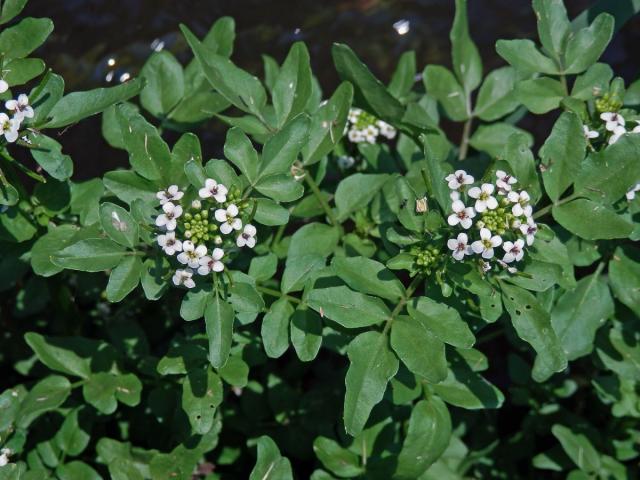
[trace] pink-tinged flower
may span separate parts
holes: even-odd
[[[227,187],[222,184],[217,183],[214,179],[209,178],[205,180],[205,186],[199,190],[199,194],[200,198],[204,199],[213,197],[218,203],[224,203],[226,200],[228,191]]]
[[[475,206],[475,210],[478,212],[484,212],[487,208],[491,210],[498,208],[498,203],[496,199],[492,195],[494,191],[494,185],[492,184],[486,183],[481,185],[481,187],[474,187],[470,189],[468,193],[470,197],[476,199]]]
[[[246,246],[252,248],[255,246],[256,242],[255,236],[257,232],[256,228],[250,224],[246,224],[241,234],[237,238],[236,243],[238,247],[242,247]]]
[[[600,137],[599,136],[599,132],[590,129],[587,125],[583,125],[583,131],[585,139],[588,141],[592,139]]]
[[[496,185],[498,188],[498,193],[502,195],[506,195],[510,191],[512,190],[512,185],[517,183],[517,179],[511,175],[501,170],[496,170],[496,176],[497,178]]]
[[[199,266],[197,272],[201,275],[206,275],[212,272],[220,272],[224,270],[224,264],[221,260],[224,255],[224,251],[220,248],[214,248],[212,252],[211,256],[204,256],[199,259]]]
[[[171,256],[178,252],[182,251],[182,242],[178,239],[176,239],[174,231],[170,231],[163,235],[158,235],[157,238],[158,245],[160,246],[167,255]]]
[[[182,206],[176,205],[170,202],[166,202],[162,207],[164,213],[158,216],[155,222],[156,226],[161,227],[165,227],[167,231],[172,231],[176,229],[177,225],[177,221],[176,219],[182,215],[183,211]]]
[[[617,142],[621,136],[628,132],[627,131],[624,126],[617,126],[612,130],[612,134],[609,139],[608,143],[611,145]]]
[[[538,230],[537,224],[535,222],[531,217],[527,217],[526,223],[520,225],[520,230],[525,237],[527,245],[530,246],[533,244],[535,235]]]
[[[198,268],[200,264],[199,260],[206,255],[207,251],[206,247],[204,245],[200,245],[196,247],[193,242],[187,240],[182,243],[182,247],[183,251],[177,257],[177,259],[180,263],[185,264],[192,268]]]
[[[239,212],[238,208],[235,204],[231,204],[225,209],[217,209],[214,214],[215,217],[218,222],[221,222],[220,231],[224,234],[228,234],[235,230],[240,230],[242,227],[242,221],[238,218],[236,218]]]
[[[176,286],[184,285],[186,287],[190,289],[195,287],[195,283],[193,279],[193,271],[188,268],[186,269],[178,269],[175,273],[172,278],[173,282]]]
[[[459,261],[463,260],[465,255],[471,255],[471,251],[468,245],[468,238],[466,233],[460,233],[456,239],[449,239],[447,243],[447,247],[452,250],[452,254],[453,258]]]
[[[458,170],[444,178],[448,183],[449,189],[456,190],[465,185],[473,184],[474,180],[473,176],[469,175],[463,170]]]
[[[504,242],[503,247],[504,251],[506,252],[502,260],[508,264],[514,261],[519,261],[523,258],[524,252],[524,239],[519,239],[514,242],[509,242],[511,241]]]
[[[513,215],[518,217],[524,215],[528,217],[531,216],[532,208],[529,204],[530,198],[529,194],[525,190],[520,192],[509,192],[507,197],[509,201],[513,203],[512,210]]]
[[[605,123],[606,130],[613,131],[616,127],[620,126],[625,127],[625,120],[621,114],[614,112],[605,112],[600,115],[600,117]]]
[[[476,214],[472,207],[466,207],[461,200],[455,200],[452,204],[452,208],[454,213],[447,218],[449,225],[454,226],[459,224],[465,229],[469,229],[472,224],[472,218],[474,218]]]
[[[156,193],[156,197],[160,200],[160,204],[163,205],[169,202],[178,201],[184,196],[183,192],[179,191],[179,187],[176,185],[170,185],[166,190],[160,191]]]
[[[27,94],[20,94],[16,100],[8,100],[5,104],[6,109],[14,112],[14,118],[20,122],[26,118],[34,118],[34,112],[33,108],[29,104],[29,100]]]
[[[480,240],[476,241],[471,244],[471,248],[476,254],[481,254],[483,258],[488,259],[492,258],[494,255],[494,248],[502,244],[502,238],[498,235],[492,236],[490,230],[486,228],[482,228],[480,231]]]

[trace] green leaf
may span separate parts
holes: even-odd
[[[263,198],[256,199],[257,208],[254,220],[258,223],[269,226],[286,225],[289,220],[289,211],[271,199]]]
[[[335,256],[332,262],[332,266],[335,273],[350,287],[359,292],[378,296],[390,300],[397,300],[403,296],[405,290],[402,284],[393,273],[382,264],[374,260],[364,257],[339,257]]]
[[[95,223],[99,220],[99,201],[104,193],[104,186],[102,180],[98,178],[96,178],[79,183],[71,183],[71,198],[70,207],[71,213],[78,215],[81,225],[91,225]]]
[[[119,206],[109,202],[105,202],[100,205],[100,220],[102,228],[109,237],[116,242],[126,247],[134,247],[138,241],[138,224],[128,211]]]
[[[270,306],[269,310],[263,319],[261,327],[261,335],[264,348],[268,357],[273,358],[278,358],[284,354],[289,345],[289,325],[290,319],[294,312],[293,308],[286,298],[280,298]]]
[[[518,187],[527,191],[534,200],[540,197],[541,190],[536,169],[536,163],[532,152],[529,147],[530,140],[531,136],[517,133],[511,136],[505,141],[504,151],[501,156],[510,166],[513,174],[518,180]]]
[[[309,118],[305,115],[298,115],[283,126],[281,130],[267,140],[263,147],[261,164],[260,177],[264,177],[275,174],[288,174],[290,178],[290,170],[307,138],[307,134],[309,125]]]
[[[108,353],[105,349],[106,344],[93,340],[83,338],[63,337],[46,337],[34,332],[27,332],[25,336],[25,341],[34,352],[39,360],[45,365],[52,370],[86,379],[91,375],[91,363],[94,362],[94,367],[101,366],[109,367]]]
[[[184,78],[182,66],[170,52],[165,50],[158,52],[154,52],[145,63],[140,73],[140,77],[144,79],[146,84],[140,93],[140,99],[142,106],[156,117],[166,116],[178,103],[185,93]]]
[[[53,255],[70,244],[74,243],[76,235],[80,232],[80,229],[74,225],[62,225],[51,228],[46,234],[41,236],[34,244],[31,251],[31,265],[35,273],[40,276],[49,277],[63,270],[63,268],[52,263],[52,259]]]
[[[25,59],[15,59],[7,63],[4,69],[6,72],[3,79],[12,86],[22,85],[25,83],[41,74],[45,68],[45,64],[41,59],[27,58]]]
[[[258,177],[258,173],[260,165],[260,161],[257,153],[248,137],[237,127],[228,130],[224,148],[225,156],[243,173],[253,185]]]
[[[520,288],[501,282],[502,298],[506,309],[509,313],[514,327],[519,337],[531,345],[537,354],[532,372],[533,380],[540,382],[546,380],[554,373],[564,370],[567,365],[567,360],[560,341],[552,327],[549,314],[536,299],[532,294]]]
[[[123,201],[130,204],[134,201],[139,199],[146,202],[156,201],[156,193],[158,190],[153,183],[145,179],[138,175],[133,171],[129,170],[119,170],[106,173],[103,179],[105,187]]]
[[[564,74],[574,74],[581,73],[597,61],[604,51],[609,43],[612,37],[614,29],[614,19],[610,14],[603,13],[598,15],[590,26],[580,29],[568,39],[565,56],[565,63]]]
[[[585,73],[577,77],[571,91],[571,96],[583,100],[591,100],[594,96],[594,92],[601,91],[607,91],[612,78],[613,78],[613,70],[609,65],[601,63],[596,63],[590,67]]]
[[[565,452],[580,469],[587,473],[595,473],[599,471],[601,466],[600,455],[595,449],[591,443],[585,435],[573,432],[568,428],[562,425],[556,424],[551,429],[552,434],[559,440]]]
[[[252,258],[250,265],[248,274],[257,281],[263,282],[273,277],[277,271],[278,259],[274,253],[270,252],[265,255]]]
[[[467,14],[467,0],[456,0],[455,16],[450,34],[450,38],[452,46],[452,60],[454,70],[459,81],[468,95],[479,86],[482,80],[482,62],[477,48],[469,34]]]
[[[107,270],[113,268],[119,263],[125,252],[125,249],[111,240],[106,238],[93,238],[91,239],[81,240],[59,251],[52,256],[52,261],[54,264],[67,269],[78,270],[90,272],[97,272]]]
[[[314,310],[298,308],[294,313],[291,319],[290,328],[291,342],[299,359],[303,362],[307,362],[316,358],[322,343],[322,319]]]
[[[212,428],[214,424],[214,417],[216,409],[223,399],[223,387],[220,379],[209,366],[206,369],[200,368],[189,370],[182,387],[182,408],[187,414],[191,427],[196,434],[203,435],[209,432]]]
[[[296,42],[292,46],[275,80],[272,92],[273,104],[277,121],[277,127],[281,128],[287,121],[303,111],[310,95],[312,86],[311,82],[312,76],[308,51],[303,42]]]
[[[125,101],[139,93],[144,85],[142,81],[138,79],[134,79],[120,85],[109,88],[100,88],[88,91],[74,92],[66,95],[58,102],[55,105],[49,113],[48,120],[42,127],[47,128],[58,128],[75,123],[84,118],[94,115],[103,111],[108,107],[114,104]]]
[[[244,281],[237,281],[230,287],[230,297],[229,299],[235,311],[241,313],[258,313],[263,311],[265,305],[262,297],[253,285]]]
[[[624,135],[614,144],[599,152],[589,156],[582,165],[575,182],[575,190],[580,196],[584,196],[596,201],[611,204],[615,202],[621,198],[640,181],[640,162],[634,161],[634,159],[640,158],[640,135]]]
[[[266,93],[264,88],[256,77],[237,67],[227,58],[213,52],[213,49],[204,43],[201,43],[185,25],[179,26],[210,84],[233,105],[244,111],[252,113],[260,117],[262,109],[266,103]]]
[[[617,299],[632,310],[636,315],[640,316],[640,291],[637,287],[640,283],[640,264],[637,259],[638,252],[634,250],[624,250],[618,247],[609,263],[609,275],[608,279],[614,294]]]
[[[241,387],[241,388],[246,386],[248,382],[249,367],[245,361],[237,355],[231,355],[224,366],[218,369],[218,373],[224,381],[233,386]]]
[[[522,136],[525,140],[525,144],[527,148],[533,146],[533,137],[526,131],[514,126],[509,123],[498,122],[487,125],[482,125],[477,128],[469,140],[470,145],[477,150],[486,152],[493,157],[498,157],[502,154],[504,147],[508,140],[513,135],[517,135]]]
[[[582,161],[585,155],[586,141],[582,129],[582,122],[574,113],[564,112],[557,120],[550,135],[541,148],[539,154],[545,168],[542,174],[544,185],[548,195],[555,202],[559,199],[563,192],[572,184],[580,170]]]
[[[444,343],[438,339],[420,322],[410,316],[400,316],[392,321],[390,341],[393,349],[400,359],[412,373],[424,378],[431,383],[437,383],[445,379],[447,375],[447,366]]]
[[[62,153],[62,145],[49,137],[41,134],[37,134],[33,132],[29,132],[28,137],[31,142],[33,147],[30,151],[35,161],[50,175],[57,180],[63,181],[69,178],[73,172],[73,162],[70,156]]]
[[[390,317],[390,312],[384,302],[378,298],[353,291],[344,286],[313,289],[309,294],[307,300],[309,306],[324,316],[338,323],[346,328],[359,328],[377,324],[385,321]]]
[[[83,395],[86,401],[102,413],[109,415],[116,411],[118,401],[130,406],[136,406],[140,401],[140,397],[142,388],[142,384],[138,378],[134,374],[117,375],[105,372],[93,373],[83,387]]]
[[[286,202],[294,201],[302,197],[304,193],[304,188],[301,183],[295,180],[291,174],[277,174],[264,177],[257,181],[255,187],[260,193],[277,201]]]
[[[382,83],[374,76],[366,65],[362,63],[353,51],[347,45],[335,43],[332,49],[332,54],[335,66],[342,80],[348,81],[354,85],[356,94],[356,104],[361,105],[364,109],[385,120],[394,121],[400,121],[404,113],[404,109],[398,100],[393,97]]]
[[[258,438],[257,443],[257,459],[256,464],[250,474],[249,480],[293,480],[293,476],[290,463],[287,458],[282,457],[276,444],[270,437],[265,435]]]
[[[207,304],[204,313],[207,336],[209,340],[209,361],[214,368],[221,368],[227,361],[232,343],[234,315],[233,309],[231,305],[216,295]]]
[[[20,428],[26,429],[36,418],[46,412],[57,408],[64,403],[71,392],[71,385],[68,379],[61,376],[51,375],[36,383],[22,402],[17,417],[16,425]]]
[[[411,414],[408,424],[407,433],[398,457],[398,461],[394,478],[401,480],[408,480],[418,478],[437,460],[441,457],[450,442],[452,430],[451,419],[446,405],[438,397],[430,397],[429,400],[422,400],[414,405]]]
[[[327,225],[319,223],[310,223],[298,229],[293,235],[290,242],[287,255],[288,261],[298,256],[317,253],[326,257],[334,252],[338,244],[340,233],[337,228]]]
[[[475,342],[475,338],[469,327],[456,310],[444,304],[439,303],[427,297],[419,297],[414,299],[408,304],[407,309],[410,316],[422,324],[425,328],[442,341],[453,346],[464,348],[470,348]]]
[[[624,217],[618,215],[612,210],[604,206],[587,199],[577,199],[565,204],[554,206],[552,210],[553,218],[566,229],[582,238],[589,240],[605,239],[626,238],[633,232],[633,224],[629,223]]]
[[[80,407],[72,410],[66,416],[60,428],[56,434],[54,440],[58,447],[69,456],[78,456],[85,450],[88,445],[90,438],[92,419],[87,408]]]
[[[196,290],[189,290],[183,298],[180,309],[180,316],[186,321],[192,321],[197,320],[203,317],[208,300],[211,294],[211,289],[204,289],[200,290],[194,289]]]
[[[565,97],[566,93],[560,81],[547,77],[534,78],[536,79],[523,80],[516,84],[516,99],[520,102],[531,112],[537,114],[544,114],[559,107],[562,100]]]
[[[366,207],[390,177],[385,174],[369,174],[357,173],[349,176],[340,182],[336,190],[335,199],[339,220],[344,220],[352,213]]]
[[[364,473],[360,463],[359,456],[347,449],[342,447],[339,443],[332,439],[326,437],[320,436],[313,441],[313,450],[317,457],[325,468],[342,478],[350,478],[357,477]]]
[[[349,345],[347,352],[350,363],[345,379],[346,391],[344,405],[344,420],[346,432],[353,436],[359,435],[362,431],[374,406],[382,400],[389,380],[394,377],[398,370],[399,364],[397,359],[389,348],[387,336],[375,331],[368,331],[357,336]]]
[[[436,65],[429,65],[424,69],[423,76],[423,80],[427,93],[437,99],[442,105],[448,117],[454,121],[464,121],[469,117],[470,113],[466,100],[464,89],[458,82],[451,71],[444,67]]]
[[[416,53],[413,51],[407,51],[401,55],[388,87],[388,91],[396,98],[399,100],[403,100],[406,96],[408,96],[415,82],[416,72]]]
[[[440,383],[430,386],[437,395],[441,397],[444,401],[452,405],[469,410],[474,410],[500,408],[504,401],[504,396],[500,390],[479,374],[475,372],[465,364],[459,364],[450,369],[446,378]]]
[[[140,256],[125,256],[111,272],[106,289],[106,298],[111,302],[119,302],[127,296],[132,291],[136,288],[139,283],[143,268],[142,260]]]
[[[538,35],[542,44],[545,49],[556,61],[560,61],[564,54],[567,36],[569,33],[570,25],[566,10],[562,0],[533,0],[533,8],[536,14],[537,22]]]
[[[354,94],[352,85],[347,82],[342,82],[328,101],[322,104],[313,115],[309,126],[308,139],[302,148],[302,154],[305,165],[311,165],[318,162],[336,146],[343,135]]]
[[[537,72],[556,75],[560,73],[558,68],[554,61],[541,53],[536,46],[531,40],[521,39],[515,40],[499,40],[496,44],[496,52],[511,65],[518,70],[524,73],[530,73]]]
[[[60,465],[56,468],[56,477],[60,480],[102,480],[102,478],[90,465],[78,460]],[[134,480],[135,477],[130,479]]]
[[[303,290],[307,282],[314,278],[319,269],[325,266],[325,256],[316,253],[312,253],[308,255],[298,255],[286,263],[285,269],[282,274],[281,285],[281,292],[286,293]]]
[[[526,276],[514,275],[506,279],[511,283],[531,291],[542,292],[546,291],[554,285],[563,283],[563,271],[561,266],[557,264],[534,260],[527,264],[522,271]]]
[[[29,17],[22,19],[19,23],[3,29],[0,35],[0,52],[2,53],[4,62],[19,58],[23,58],[27,56],[37,48],[43,44],[53,30],[53,23],[50,19],[44,18],[33,18]],[[5,14],[5,5],[3,5],[2,17],[4,18]],[[14,4],[11,8],[16,8],[19,6]],[[18,12],[23,8],[19,7]],[[10,14],[14,13],[10,10]]]
[[[575,289],[567,291],[561,296],[551,312],[551,322],[567,356],[568,360],[572,360],[588,354],[592,351],[596,332],[614,312],[614,304],[606,282],[596,273],[579,280]]]
[[[5,0],[2,4],[0,12],[0,25],[8,22],[18,15],[24,8],[28,0]]]
[[[487,76],[479,90],[475,108],[473,113],[484,121],[494,121],[514,111],[520,103],[515,94],[515,89],[517,77],[516,71],[511,67],[503,67],[492,71]]]

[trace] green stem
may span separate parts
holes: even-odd
[[[462,136],[459,148],[458,160],[460,161],[464,160],[467,156],[468,152],[469,140],[471,132],[473,117],[470,116],[464,124]]]
[[[417,275],[406,289],[405,293],[394,309],[391,313],[385,325],[382,334],[386,334],[391,326],[391,324],[394,319],[402,310],[407,303],[411,298],[413,294],[416,290],[423,280],[422,275]]]
[[[339,223],[333,212],[331,208],[323,196],[318,186],[315,181],[312,177],[309,171],[307,171],[304,178],[307,183],[318,200],[330,221],[331,224],[335,226],[339,225]]]
[[[0,156],[6,160],[9,164],[13,165],[27,175],[33,179],[41,183],[46,183],[46,179],[41,175],[40,175],[26,167],[16,160],[3,150],[0,150]]]
[[[558,206],[568,202],[576,198],[577,196],[576,194],[572,194],[554,203],[550,204],[534,213],[532,216],[533,220],[544,216],[549,213],[554,206]]]
[[[271,243],[272,248],[279,243],[283,235],[285,230],[286,224],[282,224],[284,225],[280,225]]]
[[[258,291],[274,297],[284,298],[295,303],[299,304],[303,303],[302,300],[292,296],[284,294],[277,290],[271,288],[260,286],[255,286]]]

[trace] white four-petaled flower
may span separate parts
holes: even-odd
[[[610,146],[611,145],[617,142],[621,136],[628,132],[626,131],[625,126],[618,125],[613,130],[608,142]]]
[[[0,94],[4,93],[9,89],[9,85],[4,79],[0,79]]]
[[[246,246],[252,248],[255,246],[256,242],[255,236],[257,232],[256,228],[250,224],[245,225],[243,230],[237,238],[236,243],[238,247],[242,247]]]
[[[171,256],[178,252],[182,251],[182,241],[176,238],[174,230],[158,236],[157,235],[157,240],[158,244],[163,250],[167,255]]]
[[[635,199],[636,193],[636,192],[640,191],[640,183],[638,183],[628,191],[625,195],[627,200],[630,201],[634,199]]]
[[[162,206],[168,202],[177,201],[181,199],[184,195],[184,193],[180,191],[178,185],[171,185],[165,190],[160,191],[156,193],[156,198],[158,198]]]
[[[498,235],[492,235],[489,229],[483,227],[480,231],[480,240],[475,241],[471,244],[471,248],[474,252],[478,254],[482,254],[482,258],[489,259],[494,256],[494,248],[502,244],[502,238]]]
[[[606,129],[610,131],[614,131],[616,127],[620,126],[625,127],[625,119],[619,114],[615,112],[605,112],[600,115],[600,117],[605,123]]]
[[[176,229],[177,225],[176,219],[182,215],[183,211],[182,207],[179,205],[175,205],[170,202],[168,202],[164,204],[163,203],[162,208],[164,213],[160,215],[156,218],[156,226],[165,227],[167,231],[172,231]]]
[[[587,125],[583,125],[583,129],[584,135],[587,140],[593,139],[599,137],[599,132],[590,129]]]
[[[530,246],[534,243],[534,237],[538,230],[537,226],[535,222],[531,217],[527,217],[526,222],[520,225],[520,230],[525,237],[527,245]]]
[[[197,271],[201,275],[206,275],[213,271],[214,272],[220,272],[224,270],[224,264],[221,260],[224,255],[224,251],[220,248],[214,248],[210,256],[204,256],[199,259],[199,266]]]
[[[498,193],[502,195],[506,195],[507,193],[511,191],[513,184],[517,183],[517,179],[511,175],[501,170],[497,170],[496,173],[497,180],[496,185],[498,188]]]
[[[180,269],[176,270],[174,274],[172,279],[174,284],[177,286],[183,285],[188,288],[195,288],[195,283],[193,279],[193,271],[188,268],[186,269]]]
[[[481,187],[475,187],[471,188],[468,192],[469,196],[476,199],[475,206],[475,210],[478,212],[484,212],[487,208],[491,210],[498,208],[498,203],[495,197],[492,196],[494,189],[494,185],[492,184],[486,183],[481,185]]]
[[[453,258],[459,261],[463,259],[465,255],[471,255],[471,251],[468,245],[468,238],[466,233],[460,233],[456,239],[449,239],[447,243],[447,247],[452,250],[452,254]]]
[[[474,180],[473,176],[469,175],[463,170],[456,170],[453,174],[449,174],[445,179],[448,183],[449,189],[456,190],[465,185],[473,184]]]
[[[189,240],[185,240],[182,244],[182,251],[177,257],[177,259],[180,263],[185,264],[192,268],[198,268],[200,265],[199,260],[206,255],[207,251],[206,247],[203,245],[199,245],[196,247],[193,242]]]
[[[199,190],[199,196],[204,199],[213,197],[218,203],[222,203],[226,201],[228,191],[227,187],[222,184],[217,183],[214,179],[209,178],[205,180],[205,186]]]
[[[523,250],[524,246],[524,239],[519,239],[514,242],[507,241],[503,243],[503,248],[505,252],[502,261],[508,264],[514,261],[519,261],[523,258],[524,252]]]
[[[21,121],[26,118],[34,118],[34,112],[33,108],[29,104],[29,100],[27,94],[20,94],[17,99],[13,99],[6,101],[5,105],[6,109],[14,112],[14,118],[19,121]]]
[[[449,216],[447,220],[450,226],[454,226],[459,224],[465,229],[469,229],[472,224],[472,219],[476,214],[472,207],[466,207],[461,200],[455,200],[452,204],[452,208],[454,213]]]
[[[9,116],[4,113],[0,113],[0,135],[4,135],[7,142],[12,143],[17,140],[19,135],[18,130],[19,126],[19,122],[13,119],[9,118]]]
[[[509,201],[513,203],[512,210],[513,215],[518,217],[524,215],[527,217],[531,216],[532,211],[532,207],[527,203],[530,201],[530,197],[528,193],[524,190],[520,192],[509,192],[507,197]]]
[[[235,230],[240,230],[242,227],[242,221],[238,218],[236,218],[239,212],[238,208],[235,204],[231,204],[225,209],[217,209],[214,214],[215,217],[218,222],[221,222],[220,231],[224,234],[228,234]]]

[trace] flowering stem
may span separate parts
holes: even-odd
[[[544,216],[549,213],[549,212],[554,206],[558,206],[568,202],[576,198],[577,194],[572,194],[554,203],[550,204],[534,213],[532,216],[533,220]]]
[[[331,208],[323,196],[318,186],[310,174],[310,172],[306,172],[306,175],[304,176],[305,180],[318,200],[330,221],[331,224],[335,226],[339,225],[339,223],[333,212]]]
[[[469,139],[471,132],[473,117],[470,116],[464,124],[462,136],[459,148],[458,160],[460,161],[464,160],[467,156],[469,143]]]
[[[382,333],[386,334],[391,326],[391,324],[394,319],[402,310],[411,298],[413,294],[416,290],[423,280],[422,275],[417,275],[406,289],[405,293],[394,309],[391,313],[386,323]]]
[[[284,298],[294,303],[301,304],[302,300],[292,296],[288,295],[282,293],[277,290],[271,288],[260,286],[255,286],[258,291],[274,297]]]

